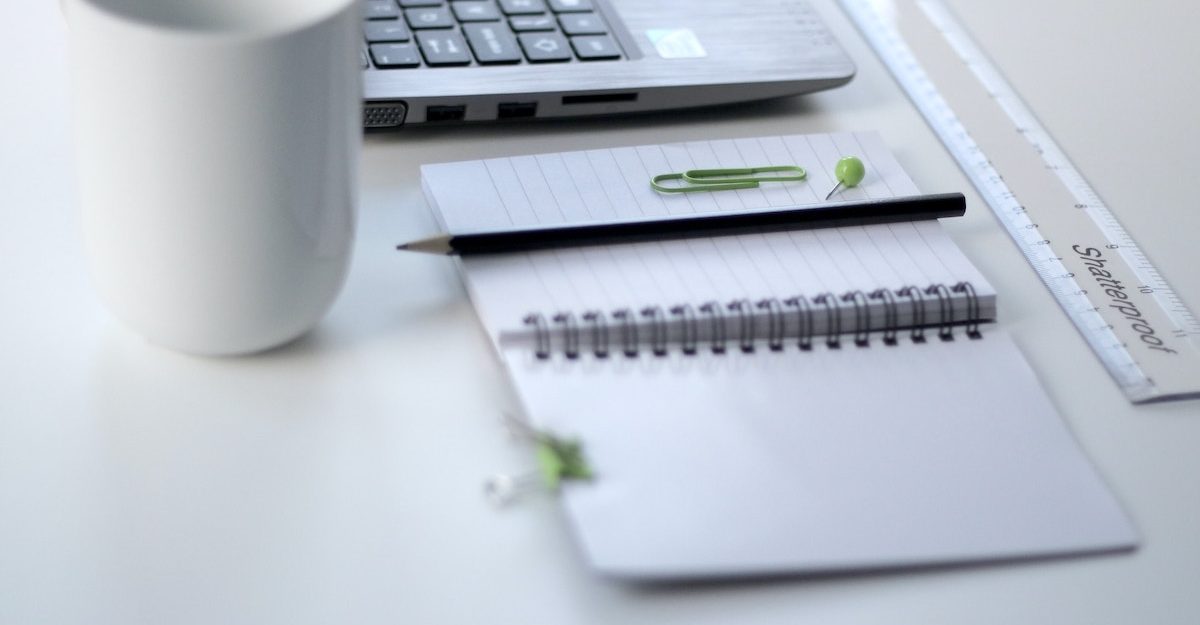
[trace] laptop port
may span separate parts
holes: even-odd
[[[505,102],[498,105],[498,119],[530,118],[536,116],[537,102]]]
[[[372,102],[364,104],[363,115],[363,124],[365,128],[397,128],[404,124],[408,108],[406,103],[402,101],[393,101],[391,102]]]
[[[438,122],[461,121],[465,118],[466,105],[450,105],[448,106],[429,106],[426,110],[426,122]]]

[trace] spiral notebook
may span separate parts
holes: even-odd
[[[507,368],[532,425],[582,441],[596,478],[564,486],[562,501],[584,555],[600,572],[625,578],[664,579],[856,570],[1118,550],[1137,545],[1134,528],[1049,401],[1012,341],[994,327],[996,292],[934,221],[616,245],[466,258],[460,264],[476,310]],[[447,231],[818,203],[834,183],[831,168],[841,154],[859,155],[870,172],[862,185],[839,194],[834,201],[913,195],[919,192],[875,132],[692,142],[427,165],[421,170],[427,198]],[[736,191],[664,196],[649,189],[651,175],[694,168],[736,167],[795,163],[808,169],[808,181]]]

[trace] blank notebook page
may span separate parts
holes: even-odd
[[[1136,545],[1137,533],[1056,412],[1013,343],[993,328],[980,340],[957,340],[858,348],[739,352],[714,355],[594,359],[538,361],[527,350],[508,346],[504,356],[529,419],[538,427],[582,441],[596,479],[568,485],[562,495],[577,538],[592,566],[611,575],[650,579],[869,569],[1120,549]]]
[[[994,290],[934,220],[658,242],[622,244],[466,258],[463,262],[466,279],[483,322],[495,340],[503,330],[512,330],[529,311],[612,310],[645,306],[832,293],[971,281],[979,296],[985,318],[994,315]],[[493,228],[817,204],[835,184],[832,167],[843,154],[859,155],[869,172],[861,185],[834,195],[835,202],[914,195],[920,193],[875,132],[718,140],[513,157],[423,166],[422,174],[426,195],[450,233]],[[656,193],[648,184],[653,175],[699,168],[760,166],[766,164],[795,164],[807,169],[805,182],[765,183],[759,189],[667,195]]]

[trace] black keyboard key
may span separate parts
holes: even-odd
[[[579,36],[571,38],[571,44],[580,60],[603,60],[620,58],[620,52],[615,42],[608,35],[598,36]]]
[[[400,6],[406,8],[421,7],[440,6],[443,2],[443,0],[399,0]]]
[[[501,17],[499,12],[494,3],[490,1],[479,1],[471,0],[455,2],[451,4],[455,17],[461,22],[483,22],[498,21]]]
[[[379,43],[370,45],[371,55],[376,66],[380,68],[411,68],[420,66],[420,56],[415,45],[411,43]]]
[[[460,34],[454,31],[438,31],[429,30],[416,32],[417,41],[427,64],[431,66],[462,65],[470,64],[471,59],[470,53],[464,40]]]
[[[607,33],[607,29],[602,19],[596,13],[569,13],[561,15],[558,19],[564,32],[568,35],[601,35]]]
[[[586,12],[594,10],[590,0],[548,0],[550,8],[556,13],[579,12]]]
[[[370,20],[363,23],[364,34],[366,41],[371,43],[390,42],[407,42],[411,37],[410,31],[403,21],[397,20]]]
[[[543,31],[552,31],[556,29],[556,22],[554,17],[547,15],[539,16],[519,16],[510,18],[509,23],[513,31],[520,32]]]
[[[463,30],[477,61],[482,64],[516,63],[521,60],[521,55],[515,38],[505,25],[496,23],[475,23],[463,25]]]
[[[401,16],[399,9],[393,0],[368,0],[362,4],[362,14],[363,18],[368,20],[389,19],[395,19]]]
[[[567,40],[560,34],[553,31],[546,33],[524,33],[518,35],[519,41],[527,59],[531,62],[558,62],[567,61],[572,58]]]
[[[452,27],[454,23],[449,10],[445,7],[429,7],[425,8],[417,8],[405,9],[404,13],[410,27],[415,30],[421,29],[448,28]]]
[[[499,0],[501,9],[506,15],[535,15],[544,13],[547,10],[543,0]]]

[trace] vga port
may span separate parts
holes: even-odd
[[[408,108],[406,103],[402,101],[395,101],[391,102],[369,102],[364,105],[363,118],[363,124],[365,128],[396,128],[403,125],[407,114]]]

